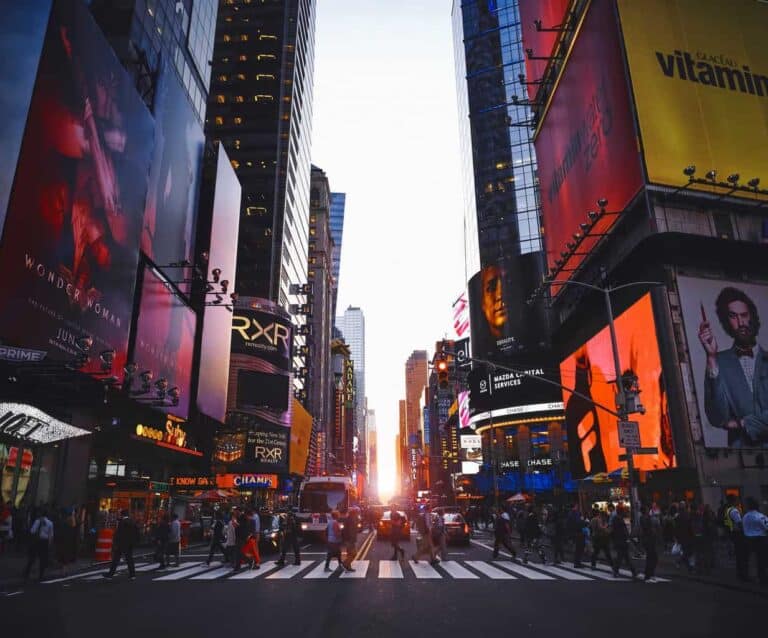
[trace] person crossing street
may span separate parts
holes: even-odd
[[[279,560],[275,562],[280,566],[285,565],[286,554],[289,548],[294,552],[294,565],[301,565],[299,545],[299,524],[292,510],[280,518],[281,534],[281,554]]]
[[[513,561],[517,559],[517,553],[511,543],[511,529],[510,516],[506,511],[497,516],[494,522],[494,536],[493,559],[498,558],[500,546],[504,547],[511,553]]]
[[[111,565],[109,571],[104,576],[109,579],[113,578],[120,561],[121,557],[125,558],[131,580],[135,580],[135,568],[133,556],[133,550],[139,540],[139,532],[135,523],[127,510],[123,510],[113,540],[113,553]]]
[[[618,577],[622,563],[626,562],[632,574],[633,579],[637,577],[637,573],[635,568],[631,561],[629,554],[629,533],[625,519],[625,508],[621,505],[616,508],[616,515],[611,524],[611,539],[616,553],[616,557],[613,569],[613,573],[614,577]]]

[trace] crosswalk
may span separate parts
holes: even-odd
[[[305,560],[299,565],[279,566],[272,562],[263,564],[260,569],[244,569],[236,573],[229,565],[213,562],[209,565],[202,561],[184,562],[177,567],[161,569],[159,563],[136,563],[137,580],[154,583],[188,581],[244,581],[261,579],[267,581],[303,580],[312,581],[408,580],[425,581],[478,581],[487,580],[510,581],[541,581],[579,583],[609,581],[616,583],[631,582],[631,572],[622,569],[616,579],[607,565],[598,565],[596,570],[569,566],[534,563],[523,564],[510,560],[445,560],[435,566],[423,561],[417,563],[388,560],[359,560],[352,563],[354,571],[326,570],[324,560]],[[45,584],[84,582],[94,582],[102,580],[105,570],[93,570],[87,572],[46,581]],[[124,564],[116,572],[117,579],[127,577],[127,568]],[[653,582],[665,583],[670,581],[664,578],[655,578]]]

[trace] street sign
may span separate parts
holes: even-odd
[[[632,456],[643,455],[653,455],[658,454],[658,447],[641,447],[632,449]],[[627,460],[627,454],[620,454],[618,458],[619,462],[623,462]]]
[[[627,448],[641,448],[641,443],[639,429],[639,423],[635,421],[619,421],[619,441],[620,447]]]

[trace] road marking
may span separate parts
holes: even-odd
[[[379,573],[378,577],[381,579],[402,579],[404,576],[399,561],[387,560],[381,560],[379,563]]]
[[[194,565],[157,578],[153,578],[154,581],[166,581],[179,580],[183,578],[209,570],[210,566],[198,563]]]
[[[493,564],[506,570],[508,570],[532,580],[556,580],[551,576],[535,571],[511,562],[504,562],[498,561]]]
[[[6,597],[10,597],[18,595],[23,593],[23,590],[17,590],[19,591],[9,592],[5,594]]]
[[[354,572],[344,571],[341,575],[341,579],[365,579],[369,567],[370,561],[366,560],[353,560],[351,567],[356,570]]]
[[[282,567],[270,574],[267,578],[270,579],[287,579],[291,578],[312,565],[314,561],[307,562],[297,565],[289,565]]]
[[[98,580],[104,577],[104,574],[108,573],[108,568],[107,570],[103,570],[97,575],[93,575],[88,577],[84,577],[83,580],[88,582]],[[126,573],[128,569],[127,565],[122,565],[116,569],[116,574],[121,574]],[[139,563],[135,565],[135,568],[142,567],[146,565],[146,563]]]
[[[612,573],[606,573],[605,571],[596,569],[595,570],[584,568],[567,567],[567,569],[590,576],[596,578],[603,580],[615,581],[620,580],[626,580],[624,579],[617,579],[613,577]]]
[[[191,580],[213,580],[220,577],[227,575],[233,572],[233,568],[228,565],[226,566],[220,567],[196,576],[192,577]]]
[[[592,579],[584,575],[549,565],[541,564],[536,563],[532,565],[537,569],[560,577],[567,580],[576,581],[588,581]]]
[[[308,544],[300,548],[303,549],[301,550],[306,549],[312,546],[312,544]]]
[[[304,576],[305,579],[327,579],[335,573],[335,569],[331,569],[330,571],[325,571],[325,562],[321,561],[317,566]]]
[[[459,563],[455,561],[442,561],[439,566],[446,571],[451,576],[456,579],[478,579],[479,577],[475,574],[467,569]]]
[[[422,562],[416,563],[409,561],[408,563],[411,568],[418,579],[441,579],[442,577],[440,573],[427,563]]]
[[[86,572],[68,576],[50,580],[43,581],[42,584],[51,584],[73,580],[83,578],[90,576],[99,575],[106,573],[105,568],[101,568],[94,571]]]
[[[466,561],[466,564],[487,576],[493,579],[505,580],[516,579],[516,577],[491,565],[484,561]]]
[[[606,572],[613,573],[610,567],[606,565],[598,564],[596,569]],[[631,578],[632,575],[630,571],[625,569],[620,569],[619,574],[628,578]],[[669,579],[664,578],[656,576],[655,579],[659,582],[670,582]],[[644,573],[638,571],[638,578],[644,578]]]
[[[230,576],[227,580],[250,580],[262,577],[266,575],[274,572],[274,564],[269,567],[263,567],[260,569],[245,569]]]
[[[154,570],[159,568],[160,567],[160,563],[158,562],[156,563],[152,563],[139,567],[138,565],[136,568],[136,572],[146,572]]]

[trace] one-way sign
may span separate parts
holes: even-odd
[[[627,448],[641,448],[641,442],[639,430],[639,423],[635,421],[619,421],[619,441],[620,447]]]

